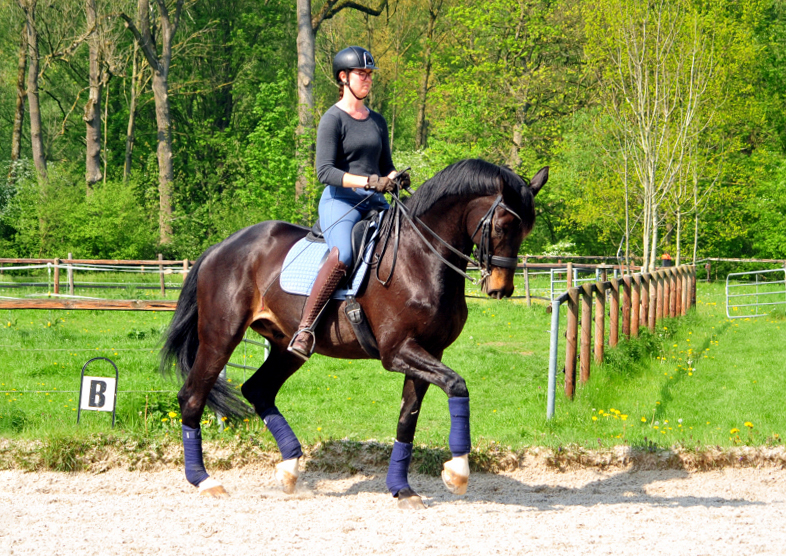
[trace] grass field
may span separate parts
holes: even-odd
[[[607,350],[607,363],[592,368],[592,377],[571,402],[563,396],[560,374],[555,419],[545,419],[550,317],[540,304],[528,309],[522,300],[469,299],[469,319],[462,336],[445,352],[444,361],[466,379],[472,397],[472,441],[481,447],[495,443],[515,450],[532,445],[606,447],[621,444],[645,447],[780,444],[786,431],[786,413],[782,412],[786,337],[786,317],[782,311],[762,318],[730,320],[725,317],[723,284],[699,284],[697,309],[683,319],[662,322],[655,333]],[[172,313],[77,311],[1,311],[0,320],[0,435],[14,439],[33,439],[57,436],[85,437],[110,431],[111,417],[105,413],[82,412],[82,424],[76,424],[80,369],[89,358],[102,355],[115,361],[120,370],[116,434],[137,437],[179,437],[178,407],[174,396],[179,384],[158,374],[158,343]],[[395,432],[403,377],[385,371],[378,362],[332,360],[315,355],[282,389],[277,404],[305,445],[331,439],[392,441]],[[415,442],[435,449],[447,446],[449,420],[445,393],[433,388],[426,397]],[[207,438],[252,436],[267,446],[272,441],[257,417],[220,430],[213,414],[206,411],[203,429]],[[260,364],[263,356],[261,347],[240,345],[231,361],[251,365]],[[241,369],[230,369],[229,376],[238,387],[249,374]],[[110,367],[100,362],[89,366],[89,374],[108,374]],[[91,294],[107,296],[107,290]]]

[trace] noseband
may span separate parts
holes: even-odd
[[[500,194],[485,215],[481,219],[470,237],[474,241],[475,236],[480,229],[481,235],[476,248],[473,254],[481,271],[481,282],[485,280],[491,273],[491,267],[495,266],[503,268],[516,269],[518,262],[518,257],[504,257],[493,255],[491,236],[491,232],[493,228],[493,220],[497,208],[502,208],[514,216],[521,222],[521,217],[504,203]]]

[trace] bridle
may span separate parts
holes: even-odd
[[[448,243],[426,225],[416,216],[411,216],[399,197],[399,186],[392,193],[394,203],[389,212],[385,222],[381,227],[380,236],[384,238],[382,248],[379,253],[374,255],[375,259],[371,264],[376,267],[377,280],[384,286],[388,284],[392,277],[396,262],[397,256],[401,217],[411,224],[413,229],[427,247],[440,261],[472,283],[483,285],[491,273],[491,268],[495,266],[503,268],[516,268],[518,263],[518,257],[505,257],[494,255],[491,237],[493,222],[497,209],[502,209],[514,215],[520,222],[524,222],[519,215],[504,203],[502,194],[499,194],[489,209],[479,221],[469,239],[477,246],[470,257]],[[461,259],[478,267],[481,273],[480,280],[475,279],[460,268],[446,259],[421,232],[415,222],[427,231],[445,247]],[[395,228],[395,243],[392,263],[389,275],[384,281],[379,276],[380,263],[388,246],[390,235]],[[474,238],[480,230],[480,238],[476,244]],[[413,194],[413,190],[405,188],[408,193]]]

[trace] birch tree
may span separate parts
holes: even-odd
[[[608,0],[600,3],[587,4],[588,53],[599,80],[601,97],[616,135],[631,139],[630,160],[641,190],[643,231],[643,260],[650,269],[654,268],[658,250],[659,228],[664,219],[663,203],[673,190],[683,170],[690,148],[712,119],[715,104],[723,101],[718,98],[707,98],[708,86],[714,78],[715,61],[713,36],[704,26],[701,14],[688,3],[681,0],[658,0],[652,3],[630,3],[623,0]]]

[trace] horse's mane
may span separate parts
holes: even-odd
[[[447,196],[470,197],[489,195],[500,192],[500,180],[504,186],[512,188],[519,193],[518,197],[525,203],[524,189],[528,188],[528,182],[508,168],[496,165],[480,159],[466,159],[453,164],[440,171],[420,186],[407,204],[411,214],[418,216],[422,215]],[[529,199],[530,204],[532,198],[530,194]]]

